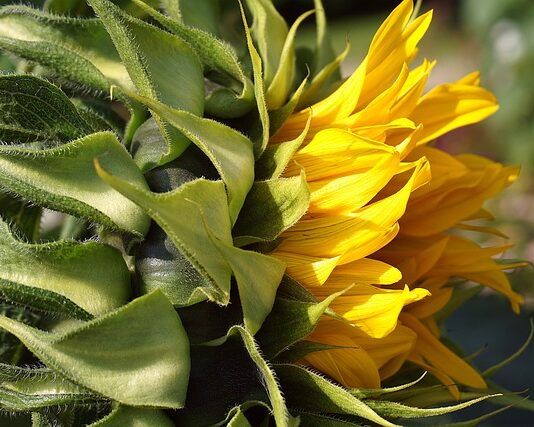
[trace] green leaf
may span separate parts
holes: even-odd
[[[254,178],[254,160],[251,141],[239,132],[214,120],[198,117],[186,111],[175,109],[161,103],[145,97],[138,96],[129,92],[124,92],[130,97],[144,104],[190,139],[196,146],[202,150],[211,161],[219,173],[227,188],[230,216],[233,224],[236,220],[246,196],[252,185]]]
[[[106,313],[123,305],[128,301],[131,291],[129,271],[119,251],[106,245],[94,242],[61,242],[42,244],[30,244],[18,240],[11,234],[7,225],[0,220],[0,263],[3,267],[0,271],[0,294],[10,300],[33,307],[40,302],[32,300],[42,295],[42,307],[36,307],[43,310],[67,313],[84,320]],[[59,307],[46,306],[55,302]],[[23,294],[17,299],[17,293]]]
[[[382,426],[394,426],[396,425],[384,419],[368,406],[341,387],[332,383],[326,379],[301,367],[287,364],[275,365],[275,371],[279,379],[282,389],[287,400],[287,405],[290,410],[302,411],[317,414],[329,413],[336,414],[345,414],[354,415],[368,420]]]
[[[99,16],[111,37],[124,64],[139,94],[156,101],[160,101],[166,106],[189,112],[195,115],[202,115],[204,108],[204,82],[201,66],[194,51],[181,39],[167,32],[128,15],[107,0],[87,0]],[[144,165],[141,169],[146,170],[168,162],[179,156],[188,146],[189,140],[178,130],[165,124],[155,111],[157,121],[167,143],[166,150]]]
[[[102,405],[106,400],[90,391],[73,383],[47,368],[30,369],[0,364],[0,408],[9,411],[34,411],[53,406],[80,405],[88,407]]]
[[[235,326],[228,331],[227,336],[205,345],[191,347],[192,368],[190,386],[188,392],[186,408],[176,412],[176,418],[179,424],[188,426],[209,425],[217,423],[226,419],[227,414],[235,408],[248,402],[252,405],[258,404],[269,405],[277,426],[285,426],[294,425],[294,421],[290,417],[280,390],[273,372],[261,354],[252,336],[243,327]],[[198,411],[199,406],[204,410]]]
[[[284,231],[296,223],[306,212],[309,206],[310,194],[303,172],[300,176],[288,178],[280,178],[267,181],[256,181],[248,194],[233,231],[236,247],[262,241],[271,241],[275,239]]]
[[[331,295],[319,303],[314,304],[282,298],[277,298],[272,311],[264,323],[257,335],[257,339],[262,349],[268,357],[270,359],[274,358],[287,348],[309,335],[315,328],[318,321],[332,301],[345,291],[342,291]]]
[[[0,106],[2,113],[0,120],[0,140],[13,143],[30,142],[41,140],[66,142],[93,132],[90,126],[84,121],[68,98],[55,86],[37,77],[26,75],[5,75],[0,77]]]
[[[274,360],[277,363],[294,363],[305,357],[307,355],[314,352],[330,350],[334,349],[347,348],[347,347],[332,345],[325,344],[309,341],[303,340],[297,342],[290,347],[278,354]],[[258,336],[258,341],[259,339],[261,344],[261,337]],[[275,305],[276,308],[276,302]]]
[[[100,91],[108,92],[111,84],[118,84],[124,87],[133,88],[130,78],[110,38],[99,19],[78,19],[59,16],[21,6],[5,6],[0,11],[0,47],[22,57],[41,64],[53,71],[57,75],[63,78]]]
[[[75,382],[106,397],[127,405],[169,408],[178,408],[184,405],[190,365],[188,340],[179,318],[171,304],[161,293],[157,291],[133,301],[119,309],[89,322],[74,326],[62,333],[48,333],[28,326],[4,316],[0,316],[0,326],[16,336],[40,359],[48,366]]]
[[[202,63],[205,76],[217,84],[206,97],[205,111],[210,115],[225,118],[235,118],[240,117],[250,111],[254,104],[254,86],[251,80],[246,76],[233,48],[229,45],[213,35],[200,29],[169,18],[139,0],[134,1],[168,30],[184,40],[192,47]],[[198,8],[199,3],[195,2]]]
[[[230,219],[224,186],[221,181],[209,181],[201,179],[185,183],[177,189],[171,192],[159,194],[152,193],[114,176],[97,166],[99,175],[109,184],[143,208],[160,225],[180,251],[210,285],[197,289],[212,300],[222,305],[228,304],[229,300],[231,273],[235,275],[243,311],[245,324],[253,334],[258,330],[262,322],[271,310],[279,282],[286,266],[274,258],[254,252],[242,250],[234,247],[232,241]]]
[[[99,157],[104,165],[115,174],[143,188],[147,187],[143,176],[127,152],[112,133],[96,133],[56,148],[41,150],[33,150],[15,147],[0,146],[0,185],[26,199],[50,208],[62,211],[100,223],[112,229],[125,231],[138,236],[144,235],[148,229],[149,219],[141,209],[105,184],[97,175],[93,165],[93,159]]]
[[[155,427],[173,427],[174,425],[166,415],[162,411],[153,409],[138,408],[121,405],[117,405],[112,411],[112,412],[103,418],[89,425],[88,427]]]

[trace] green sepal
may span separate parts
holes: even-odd
[[[251,29],[252,35],[256,43],[264,66],[263,75],[263,79],[268,87],[273,80],[280,65],[280,61],[288,33],[288,27],[283,17],[278,13],[271,0],[245,0],[246,4],[253,18],[253,21]]]
[[[230,427],[252,427],[248,420],[242,411],[238,408],[235,413],[232,417],[228,422],[227,426]]]
[[[184,405],[190,367],[189,346],[187,336],[173,307],[163,294],[157,291],[139,298],[108,314],[81,325],[77,324],[62,333],[48,333],[28,326],[4,316],[0,316],[0,326],[16,336],[40,359],[49,367],[75,382],[106,397],[127,405],[136,406],[168,408],[180,408]]]
[[[301,421],[301,425],[308,427],[367,427],[370,425],[365,423],[348,421],[340,419],[338,416],[334,415],[315,414],[296,410],[292,410],[293,415],[298,415]]]
[[[140,237],[148,231],[149,218],[140,208],[101,181],[93,167],[93,159],[99,157],[101,162],[115,174],[146,189],[146,183],[141,173],[127,152],[112,133],[104,132],[92,134],[56,148],[40,150],[25,149],[14,146],[0,146],[0,185],[26,199],[49,208],[61,211],[96,222],[115,230],[128,232]]]
[[[400,391],[405,390],[419,383],[426,376],[427,372],[424,372],[420,377],[413,381],[397,386],[384,388],[374,389],[368,389],[354,388],[349,390],[351,394],[360,399],[366,399],[375,397],[379,397],[387,394],[396,393]]]
[[[80,19],[63,17],[22,6],[5,6],[0,11],[0,47],[26,59],[39,63],[53,71],[53,73],[69,81],[79,83],[86,87],[100,91],[108,92],[111,84],[118,84],[124,87],[133,87],[129,76],[110,38],[99,19]]]
[[[174,425],[168,417],[160,410],[144,408],[138,408],[122,405],[116,405],[109,414],[97,421],[88,425],[87,427],[124,427],[128,426],[143,427],[173,427]]]
[[[176,419],[182,425],[189,426],[225,424],[228,412],[234,412],[236,407],[249,403],[249,405],[268,405],[272,412],[276,425],[281,427],[294,425],[294,421],[290,416],[285,405],[283,397],[273,372],[269,365],[262,356],[254,339],[247,330],[240,326],[235,326],[230,329],[225,337],[205,345],[191,347],[192,370],[186,408],[176,412]],[[198,411],[199,406],[204,410]]]
[[[167,32],[128,15],[108,0],[87,0],[101,19],[111,37],[132,81],[140,95],[163,103],[171,108],[177,108],[195,115],[202,115],[204,108],[204,81],[200,63],[195,53],[183,40]],[[166,124],[156,113],[155,117],[166,142],[165,151],[159,153],[158,157],[147,160],[142,169],[147,170],[173,160],[179,156],[189,145],[189,139],[175,128]]]
[[[434,416],[442,415],[458,411],[490,398],[501,396],[500,394],[493,394],[491,395],[486,395],[457,404],[448,406],[444,406],[436,408],[421,408],[409,406],[396,402],[369,399],[365,401],[367,405],[381,415],[386,417],[395,418],[406,418],[410,419],[415,418],[424,418]]]
[[[41,141],[56,141],[67,142],[93,132],[93,130],[79,114],[75,107],[60,89],[48,82],[37,77],[28,75],[5,75],[0,77],[0,106],[2,113],[0,120],[0,138],[3,142],[14,143]]]
[[[144,190],[110,174],[97,164],[98,173],[106,182],[143,208],[165,231],[175,245],[199,273],[203,275],[211,286],[196,288],[210,299],[221,305],[228,305],[230,292],[230,275],[234,273],[239,291],[246,326],[253,334],[257,331],[272,307],[278,285],[282,277],[285,265],[274,258],[251,251],[247,251],[234,247],[232,242],[230,216],[224,185],[221,181],[211,181],[200,179],[188,182],[171,192],[158,194]]]
[[[60,376],[55,372],[46,368],[32,369],[0,364],[0,409],[7,411],[35,411],[50,407],[67,406],[80,406],[91,407],[100,406],[108,401],[104,398]]]
[[[278,377],[290,411],[295,410],[319,415],[324,414],[344,414],[356,416],[373,422],[381,426],[395,427],[395,425],[380,416],[365,403],[353,396],[348,391],[319,375],[299,366],[287,364],[274,365],[275,371]]]
[[[128,96],[145,105],[189,138],[197,147],[201,149],[211,161],[219,173],[227,188],[230,217],[233,225],[236,220],[246,196],[252,185],[254,178],[254,161],[252,143],[247,137],[232,128],[216,121],[196,116],[186,111],[172,108],[157,101],[125,91]]]
[[[257,109],[257,117],[253,116],[249,129],[248,134],[252,135],[251,138],[254,143],[254,155],[256,159],[260,158],[268,144],[269,138],[270,120],[265,97],[265,87],[262,60],[252,41],[252,37],[243,6],[240,0],[239,2],[241,17],[243,23],[247,47],[252,67],[254,83],[254,91]]]
[[[257,339],[260,344],[262,349],[269,359],[276,357],[283,351],[312,333],[318,321],[330,304],[340,295],[344,293],[344,291],[332,294],[319,303],[312,303],[278,297],[275,301],[273,309],[258,333]]]
[[[307,355],[311,353],[329,350],[344,348],[349,348],[345,346],[330,345],[306,340],[302,340],[297,342],[290,347],[284,350],[277,355],[273,360],[276,363],[284,364],[288,364],[296,363]]]
[[[289,30],[281,53],[278,67],[274,76],[267,89],[265,96],[268,110],[275,110],[279,109],[285,104],[287,99],[293,88],[296,72],[294,43],[297,29],[304,20],[315,12],[313,10],[303,14],[297,18]]]
[[[300,99],[308,83],[308,75],[302,81],[286,104],[279,108],[269,113],[270,117],[270,129],[269,131],[271,136],[274,136],[282,126],[295,110]]]
[[[215,82],[214,88],[206,95],[205,104],[205,112],[212,116],[224,118],[237,118],[243,116],[254,107],[254,86],[252,82],[246,75],[232,47],[210,33],[169,18],[139,0],[133,0],[143,9],[169,31],[186,41],[193,49],[202,63],[205,77]]]
[[[82,320],[88,320],[94,315],[100,315],[120,307],[128,301],[131,291],[129,271],[120,252],[113,248],[96,242],[77,242],[67,241],[39,244],[33,244],[22,242],[14,237],[5,223],[0,220],[0,263],[2,267],[0,274],[0,295],[8,300],[31,307],[46,311],[66,314]]]
[[[340,66],[346,58],[352,46],[347,42],[344,50],[331,62],[327,64],[315,74],[313,76],[299,98],[295,108],[298,110],[308,107],[328,96],[333,86],[334,85],[341,80],[338,78]]]
[[[305,127],[299,136],[293,140],[271,145],[267,147],[262,156],[256,163],[256,175],[258,179],[274,179],[279,177],[283,172],[300,146],[301,146],[308,132],[311,121],[311,114]]]
[[[307,211],[310,199],[310,194],[304,173],[299,176],[288,178],[279,178],[266,181],[256,181],[248,194],[237,221],[233,229],[235,246],[242,246],[253,243],[271,241],[275,239],[283,232],[296,223]]]

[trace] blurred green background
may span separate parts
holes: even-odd
[[[534,0],[424,0],[422,10],[434,9],[434,22],[422,42],[418,62],[424,57],[438,61],[428,86],[454,80],[476,69],[482,71],[482,84],[493,91],[498,97],[501,107],[498,113],[482,123],[455,131],[439,139],[436,144],[452,153],[475,152],[507,164],[520,164],[522,168],[521,179],[488,205],[496,216],[499,226],[516,246],[506,254],[506,258],[522,258],[534,263]],[[514,316],[505,300],[488,291],[467,304],[446,323],[446,332],[450,338],[460,343],[467,355],[485,349],[473,362],[482,370],[504,359],[521,346],[529,332],[529,319],[534,314],[534,269],[529,268],[511,273],[512,285],[526,296],[526,303],[521,316]],[[387,14],[398,4],[397,0],[324,0],[336,51],[340,52],[348,39],[353,47],[343,68],[344,75],[350,74],[364,56],[373,34]],[[534,390],[534,344],[524,354],[495,377],[496,382],[512,391],[521,392],[528,388]],[[515,407],[483,423],[488,426],[534,426],[534,413]],[[313,0],[277,0],[277,6],[290,22],[303,12],[313,7]],[[470,418],[495,409],[491,404],[485,403],[461,413],[460,419]],[[313,19],[308,19],[299,36],[302,44],[313,43]],[[71,4],[79,4],[78,0],[51,0],[67,11]],[[4,71],[14,70],[9,58],[0,57],[0,66]],[[0,4],[19,3],[18,1],[0,0]],[[481,242],[503,244],[502,240]],[[452,420],[440,418],[436,424]],[[37,0],[29,3],[40,5],[44,2]],[[77,12],[88,13],[88,9],[82,8]]]

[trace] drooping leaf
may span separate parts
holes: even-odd
[[[2,113],[0,120],[0,141],[12,143],[31,142],[41,140],[66,142],[83,136],[92,133],[92,129],[82,118],[74,106],[61,90],[47,81],[28,75],[5,75],[0,77],[0,106]]]
[[[232,47],[212,34],[190,25],[186,25],[182,22],[171,19],[145,4],[140,0],[135,1],[141,7],[169,31],[183,39],[194,49],[202,63],[204,71],[204,75],[215,83],[214,87],[206,96],[205,110],[209,115],[225,118],[234,118],[242,116],[254,107],[254,87],[252,82],[246,75]],[[198,2],[194,3],[198,6]]]
[[[144,427],[173,427],[174,425],[168,417],[160,410],[130,407],[123,405],[117,405],[110,413],[103,418],[89,425],[88,427],[123,427],[127,426]]]
[[[148,187],[141,173],[129,155],[113,134],[104,132],[96,133],[52,149],[34,150],[0,145],[0,185],[26,199],[50,208],[62,211],[100,223],[112,229],[125,231],[140,236],[145,235],[149,225],[149,218],[140,208],[104,183],[97,175],[93,165],[93,159],[99,157],[104,165],[115,174],[144,188]]]
[[[167,32],[128,15],[108,0],[87,0],[100,17],[113,41],[125,67],[139,94],[162,103],[168,107],[183,110],[195,115],[202,115],[204,108],[204,83],[201,65],[192,49],[181,39]],[[189,143],[189,139],[176,129],[164,123],[156,112],[155,118],[167,143],[166,150],[159,154],[160,158],[155,158],[143,165],[142,169],[147,170],[175,159],[186,149]]]
[[[100,315],[122,306],[128,301],[131,291],[129,271],[119,251],[106,245],[94,242],[77,243],[67,241],[43,244],[30,244],[18,240],[13,236],[5,223],[0,220],[0,263],[3,267],[0,271],[0,295],[9,300],[43,310],[73,315],[85,321],[95,315]]]
[[[224,186],[221,181],[209,181],[201,179],[185,183],[173,192],[155,194],[135,186],[109,173],[97,165],[99,174],[107,183],[144,208],[169,236],[173,243],[210,285],[195,289],[223,306],[229,303],[230,275],[234,274],[238,286],[245,324],[249,330],[255,333],[272,308],[277,288],[284,271],[285,266],[274,258],[254,252],[235,248],[232,243],[230,219]]]
[[[15,335],[38,357],[48,366],[75,382],[106,397],[127,405],[169,408],[178,408],[184,405],[190,366],[188,340],[179,318],[172,306],[163,294],[157,291],[151,294],[141,297],[106,315],[81,325],[76,325],[63,333],[48,333],[28,326],[4,316],[0,316],[0,327]]]
[[[281,387],[287,400],[287,405],[290,410],[303,411],[318,415],[326,413],[337,414],[345,414],[354,415],[368,420],[382,426],[396,426],[379,415],[365,403],[353,396],[346,390],[322,377],[303,368],[293,365],[281,364],[275,366],[275,371],[280,381]]]
[[[290,178],[281,178],[265,181],[256,181],[248,194],[233,231],[235,245],[242,246],[261,241],[271,241],[275,239],[284,231],[296,223],[306,212],[308,208],[310,195],[304,174]]]
[[[236,220],[246,196],[252,185],[254,178],[254,160],[251,141],[239,132],[214,120],[198,117],[186,111],[172,108],[157,101],[126,92],[128,96],[144,104],[166,121],[187,136],[196,146],[202,150],[211,161],[219,173],[227,188],[230,216],[233,224]]]

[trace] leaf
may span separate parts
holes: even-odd
[[[264,323],[257,335],[257,339],[262,349],[269,359],[276,357],[284,350],[312,333],[318,321],[332,301],[345,292],[343,291],[331,295],[319,303],[314,304],[305,302],[282,298],[277,298],[272,311]]]
[[[46,368],[32,369],[0,364],[0,407],[7,411],[34,411],[49,407],[55,407],[67,405],[97,406],[107,403],[105,399],[84,388],[79,386],[60,376],[56,373]]]
[[[0,106],[2,113],[0,120],[0,140],[13,143],[30,142],[41,140],[66,142],[93,132],[90,126],[84,121],[68,98],[55,86],[37,77],[26,75],[5,75],[0,77]]]
[[[235,118],[240,117],[250,111],[254,104],[254,86],[252,82],[246,75],[240,63],[232,46],[227,44],[208,32],[172,19],[160,13],[139,0],[135,0],[136,4],[143,8],[146,12],[168,30],[188,43],[199,57],[204,69],[204,75],[218,84],[205,98],[205,111],[210,115],[225,118]]]
[[[162,411],[153,409],[139,408],[131,407],[123,405],[117,405],[112,411],[112,412],[101,419],[87,426],[90,427],[124,427],[128,426],[143,427],[173,427],[174,425],[166,415]]]
[[[226,414],[234,408],[248,402],[252,405],[259,404],[269,405],[278,427],[293,425],[286,407],[280,390],[273,372],[261,354],[252,336],[242,326],[234,326],[228,331],[227,335],[219,340],[200,346],[192,346],[191,351],[192,368],[190,385],[187,398],[187,404],[185,408],[175,413],[179,424],[188,426],[209,425],[225,420]],[[204,409],[198,412],[199,407]]]
[[[306,212],[309,205],[310,195],[304,173],[297,177],[272,179],[274,180],[255,182],[248,194],[233,231],[235,245],[240,246],[262,241],[271,241],[275,239],[284,231],[296,223]]]
[[[254,159],[250,140],[235,130],[216,121],[196,116],[186,111],[175,109],[148,98],[139,96],[129,92],[124,92],[130,97],[144,104],[190,139],[196,146],[202,150],[211,161],[219,173],[227,188],[230,216],[233,224],[236,220],[246,196],[252,185],[254,178]]]
[[[63,78],[100,91],[108,92],[111,84],[118,84],[124,87],[132,88],[132,83],[124,66],[110,38],[99,19],[79,19],[63,17],[21,6],[5,6],[0,11],[0,47],[22,57],[41,64]]]
[[[10,300],[34,307],[38,302],[38,296],[43,298],[40,309],[70,314],[79,319],[88,320],[94,315],[100,315],[122,306],[128,301],[131,291],[130,274],[120,252],[112,247],[94,242],[61,242],[41,244],[29,244],[15,239],[4,222],[0,221],[0,263],[3,267],[0,271],[0,295]],[[49,304],[56,302],[60,305],[55,308]],[[22,294],[20,298],[16,297],[17,293]]]
[[[106,182],[146,210],[168,235],[177,248],[206,280],[211,285],[197,289],[210,299],[222,305],[228,304],[229,300],[231,273],[235,275],[244,315],[245,326],[253,333],[257,331],[272,307],[278,285],[282,277],[285,266],[274,258],[254,252],[238,249],[233,246],[227,201],[224,186],[221,181],[214,182],[200,179],[186,183],[172,192],[157,194],[146,191],[110,174],[97,165],[98,173]]]
[[[0,326],[16,336],[40,359],[48,366],[75,382],[106,397],[128,405],[167,408],[178,408],[184,405],[190,365],[188,340],[179,318],[169,301],[158,291],[151,294],[141,297],[106,315],[81,325],[77,325],[62,333],[48,333],[28,326],[4,316],[0,316]]]
[[[202,115],[204,108],[204,82],[201,66],[194,51],[181,39],[167,32],[128,15],[108,0],[87,0],[99,16],[112,39],[133,83],[140,95],[162,103],[167,106],[189,112],[193,115]],[[142,166],[142,170],[147,170],[175,159],[187,148],[189,141],[182,133],[164,123],[155,111],[156,119],[167,144],[166,150]]]
[[[26,199],[50,208],[79,216],[104,225],[112,229],[124,231],[139,236],[144,235],[148,229],[149,219],[141,209],[100,180],[93,166],[93,158],[100,157],[103,164],[117,175],[144,188],[147,187],[143,176],[124,148],[112,133],[103,132],[92,134],[56,148],[41,150],[33,150],[15,147],[0,146],[0,185]]]
[[[364,418],[377,424],[383,426],[396,426],[383,418],[367,405],[353,396],[346,390],[332,383],[326,379],[301,367],[287,364],[275,365],[275,371],[279,379],[282,389],[287,400],[287,405],[290,410],[302,411],[317,414],[327,413],[338,414],[349,414]]]

